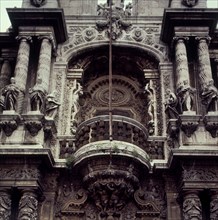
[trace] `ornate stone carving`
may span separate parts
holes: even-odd
[[[184,196],[183,207],[183,214],[184,220],[202,220],[202,210],[200,198],[198,196],[197,192],[187,192],[187,195]]]
[[[40,7],[46,4],[47,2],[47,0],[30,0],[32,5],[36,7]]]
[[[16,167],[14,168],[0,168],[0,171],[1,179],[18,179],[22,180],[26,179],[27,180],[34,179],[38,179],[40,177],[40,173],[38,169],[34,168],[22,168]]]
[[[211,136],[214,138],[216,138],[218,135],[218,118],[216,113],[214,114],[209,114],[205,115],[203,120],[205,125],[206,130],[209,132],[210,132]]]
[[[77,124],[77,117],[76,117],[78,113],[80,108],[79,101],[80,96],[83,94],[82,85],[81,87],[80,83],[76,80],[73,81],[72,95],[72,99],[71,116],[71,133],[74,134],[75,134],[75,132]]]
[[[46,98],[45,113],[46,118],[48,118],[54,120],[57,114],[59,106],[61,105],[59,104],[61,103],[57,102],[56,97],[56,90],[55,92],[48,94]]]
[[[140,208],[140,212],[138,212],[137,216],[141,215],[141,217],[144,216],[152,216],[159,217],[159,219],[166,219],[166,204],[163,187],[162,184],[158,183],[157,183],[151,179],[150,180],[146,185],[144,188],[137,190],[134,194],[134,198],[136,202],[138,207]]]
[[[84,177],[83,180],[88,190],[90,197],[93,198],[97,209],[99,210],[101,218],[109,218],[113,219],[115,217],[120,217],[120,212],[129,200],[133,194],[136,188],[138,188],[138,178],[133,174],[134,166],[131,164],[126,171],[120,170],[115,169],[111,167],[113,165],[109,165],[109,168],[105,170],[94,170],[89,165],[89,174]]]
[[[7,191],[2,191],[1,189],[0,194],[0,219],[5,220],[10,220],[11,218],[11,200],[10,196]]]
[[[189,114],[185,115],[184,114],[179,116],[181,118],[179,118],[181,129],[183,130],[187,137],[191,137],[191,136],[196,130],[199,124],[199,123],[201,116],[199,115],[187,115]]]
[[[168,93],[168,98],[165,104],[165,112],[168,117],[168,119],[177,119],[179,118],[178,105],[178,101],[177,97],[174,93],[169,90],[168,89],[167,95]]]
[[[182,4],[186,6],[191,7],[195,6],[198,2],[198,0],[182,0]]]
[[[34,192],[24,192],[22,196],[21,197],[19,204],[18,215],[18,220],[22,220],[26,219],[37,220],[38,218],[38,201]]]
[[[213,111],[217,111],[218,106],[217,108],[218,91],[214,84],[210,62],[209,52],[208,47],[208,40],[210,40],[210,38],[196,38],[197,41],[198,39],[198,49],[199,69],[199,75],[201,87],[201,93],[202,103],[207,106],[206,107],[206,111],[209,112]]]
[[[42,123],[39,121],[27,121],[24,123],[26,128],[32,136],[36,136],[41,129],[42,127]]]
[[[42,79],[38,77],[37,82],[33,88],[29,89],[30,97],[31,112],[32,111],[39,111],[40,113],[44,113],[45,107],[46,91],[43,86],[42,83]]]
[[[10,81],[12,83],[4,87],[4,89],[2,91],[2,96],[4,97],[2,101],[3,101],[3,109],[8,110],[12,110],[17,112],[18,108],[18,99],[20,95],[20,94],[24,95],[17,85],[14,77],[12,77]]]
[[[206,168],[202,169],[203,168],[199,168],[197,169],[189,169],[191,170],[184,169],[183,172],[183,180],[186,181],[194,181],[198,182],[201,181],[203,182],[218,181],[218,175],[217,170],[209,168],[211,169]]]
[[[16,113],[13,111],[4,111],[3,114],[0,115],[0,126],[3,130],[6,136],[11,136],[12,134],[17,128],[20,121],[20,116]]]
[[[217,192],[212,192],[212,194],[210,204],[210,220],[214,220],[218,219],[218,197]]]
[[[121,36],[123,28],[125,30],[131,26],[131,23],[124,20],[124,18],[130,16],[132,6],[129,4],[127,7],[125,13],[123,9],[124,5],[123,3],[120,3],[120,5],[116,4],[113,0],[110,8],[109,0],[107,4],[102,4],[98,5],[98,14],[102,16],[106,17],[107,21],[97,21],[96,26],[101,30],[107,28],[108,37],[109,35],[113,41],[114,40]],[[111,29],[109,26],[111,21]],[[110,9],[111,11],[111,16],[110,13]]]

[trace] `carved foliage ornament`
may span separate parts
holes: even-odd
[[[182,0],[182,4],[186,6],[191,7],[195,6],[198,2],[198,0]]]
[[[8,220],[10,219],[11,211],[11,199],[10,199],[8,194],[3,192],[0,192],[0,219]]]
[[[47,0],[31,0],[31,4],[36,7],[40,7],[46,4],[47,2]]]

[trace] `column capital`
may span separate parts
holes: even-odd
[[[173,42],[180,42],[178,41],[182,42],[185,42],[189,40],[189,37],[187,36],[177,36],[173,37]]]
[[[47,40],[51,43],[53,51],[56,51],[56,42],[54,36],[51,34],[47,34],[49,35],[40,35],[38,36],[38,40],[44,41],[42,40]]]
[[[205,43],[209,44],[211,40],[211,37],[210,36],[207,36],[203,37],[195,37],[195,40],[199,42],[199,43],[203,42],[207,42]]]
[[[17,41],[25,42],[29,42],[32,43],[32,37],[30,36],[22,35],[18,35],[16,38]]]

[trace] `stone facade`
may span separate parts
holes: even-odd
[[[12,25],[8,32],[0,34],[0,207],[0,219],[59,220],[196,220],[217,219],[218,183],[217,145],[218,137],[218,31],[216,27],[218,9],[206,9],[206,0],[134,0],[130,1],[116,0],[101,2],[94,0],[23,0],[22,8],[7,9]]]

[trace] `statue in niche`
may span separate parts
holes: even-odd
[[[165,112],[167,115],[169,119],[178,119],[179,115],[178,110],[177,112],[178,100],[175,94],[169,90],[168,91],[169,95],[168,99],[165,104]]]
[[[1,104],[4,108],[6,110],[12,110],[16,111],[17,109],[17,100],[19,95],[21,91],[16,85],[16,82],[14,77],[11,77],[10,81],[11,83],[5,87],[2,91],[2,96],[3,96],[1,100]]]
[[[82,87],[78,81],[76,80],[75,79],[73,83],[72,100],[71,117],[71,132],[74,133],[77,125],[77,120],[76,116],[78,112],[80,107],[79,103],[79,99],[80,97],[83,93]]]
[[[151,87],[150,83],[151,82],[147,83],[145,87],[144,93],[146,96],[147,102],[147,106],[148,122],[148,127],[149,133],[150,135],[154,134],[154,127],[155,129],[154,122],[154,98],[153,89]]]
[[[197,4],[198,0],[182,0],[182,4],[186,6],[191,7],[195,6]]]
[[[36,7],[40,7],[46,4],[47,2],[47,0],[30,0],[32,5]]]
[[[46,117],[52,119],[53,121],[55,117],[56,117],[60,103],[57,102],[55,96],[56,98],[55,93],[55,92],[48,94],[46,98],[46,104],[45,113]]]
[[[188,85],[188,82],[184,82],[184,85],[178,88],[177,90],[177,94],[179,98],[179,100],[180,108],[181,112],[188,111],[193,111],[194,103],[194,94],[195,90]]]
[[[218,91],[216,87],[214,86],[214,82],[212,79],[204,89],[202,93],[201,92],[202,102],[205,106],[206,104],[206,108],[207,112],[210,112],[217,111],[217,105],[218,95]]]
[[[36,83],[34,87],[29,89],[30,97],[30,101],[31,111],[38,111],[42,113],[43,113],[45,108],[45,100],[46,92],[43,87],[42,84],[42,79],[40,78],[38,78]]]

